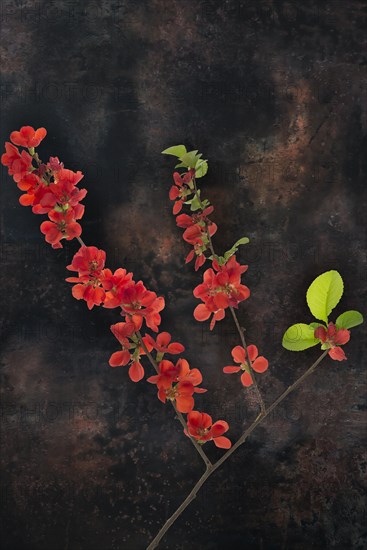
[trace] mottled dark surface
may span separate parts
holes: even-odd
[[[310,320],[303,293],[316,275],[331,268],[340,270],[347,288],[339,310],[362,309],[366,298],[366,267],[364,221],[366,202],[366,81],[365,24],[367,3],[359,0],[325,2],[172,0],[101,2],[2,2],[2,107],[1,142],[20,125],[46,126],[49,134],[40,151],[43,158],[57,154],[70,168],[83,170],[88,191],[83,227],[86,242],[107,249],[110,267],[126,266],[168,300],[162,324],[187,346],[187,357],[203,371],[209,393],[197,399],[203,409],[230,422],[233,440],[256,415],[253,392],[242,389],[237,378],[222,376],[221,367],[230,361],[229,349],[238,342],[230,318],[219,324],[213,332],[193,321],[192,312],[196,302],[191,293],[200,276],[182,263],[187,250],[175,226],[167,196],[172,165],[159,151],[180,141],[201,149],[210,161],[210,171],[201,186],[216,207],[214,218],[220,228],[214,242],[220,251],[243,234],[253,241],[241,251],[241,260],[251,264],[246,279],[253,296],[240,310],[241,322],[248,327],[248,336],[270,360],[270,368],[258,381],[269,403],[318,356],[315,349],[297,355],[284,351],[279,343],[284,329],[294,322]],[[141,550],[190,489],[202,470],[202,462],[174,419],[172,409],[157,401],[153,387],[129,382],[126,369],[110,369],[106,361],[116,345],[108,326],[119,319],[115,311],[92,310],[72,299],[64,268],[77,248],[73,242],[61,251],[52,251],[39,233],[40,218],[18,205],[18,191],[3,169],[1,192],[1,247],[2,539],[3,550]],[[209,550],[230,548],[252,550],[367,549],[365,503],[366,476],[364,326],[354,330],[344,364],[327,360],[299,392],[290,397],[211,480],[163,540],[162,550]],[[213,459],[222,455],[215,447],[207,449]]]

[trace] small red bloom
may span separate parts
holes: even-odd
[[[212,440],[217,447],[228,449],[232,446],[231,441],[222,435],[229,429],[228,423],[222,420],[217,421],[213,425],[211,416],[205,413],[201,413],[197,411],[192,411],[188,413],[187,420],[188,434],[185,430],[186,434],[196,439],[201,445]]]
[[[134,317],[140,317],[145,319],[147,326],[157,333],[158,331],[158,327],[161,321],[161,318],[159,312],[164,309],[165,303],[163,297],[157,297],[156,293],[146,289],[141,280],[137,283],[133,283],[123,288],[121,300],[121,307],[124,313],[126,313]]]
[[[2,164],[8,167],[8,174],[13,176],[14,181],[18,182],[27,174],[31,171],[32,162],[32,158],[29,153],[23,150],[21,154],[16,146],[6,141],[5,146],[6,152],[2,155],[1,160]]]
[[[236,373],[242,370],[241,381],[244,387],[249,387],[254,383],[251,374],[251,368],[249,362],[246,357],[247,356],[246,351],[242,346],[237,346],[232,349],[232,356],[235,362],[239,363],[241,366],[227,366],[223,368],[223,373]],[[266,371],[268,367],[268,360],[262,356],[258,356],[258,348],[254,345],[249,345],[247,348],[249,358],[251,362],[252,368],[256,372],[261,373]]]
[[[107,308],[113,308],[121,306],[124,289],[129,285],[133,283],[132,279],[133,275],[132,273],[127,273],[126,269],[120,268],[113,273],[110,269],[104,269],[103,273],[102,282],[103,287],[106,292],[106,297],[103,305]]]
[[[31,148],[37,147],[44,138],[47,133],[46,129],[42,127],[36,130],[30,126],[24,126],[18,131],[13,131],[10,135],[10,139],[15,145],[24,147]]]
[[[78,272],[79,277],[70,277],[65,280],[68,282],[79,283],[73,286],[72,291],[73,296],[77,299],[84,299],[87,303],[89,309],[92,309],[94,305],[101,305],[105,298],[105,292],[102,286],[102,282],[101,278],[106,256],[105,252],[93,246],[87,247],[83,245],[74,256],[71,264],[66,269]]]
[[[173,173],[173,177],[175,185],[172,186],[169,192],[169,198],[176,201],[173,207],[173,214],[178,214],[181,210],[183,205],[188,195],[192,194],[192,190],[188,185],[192,180],[196,170],[189,170],[186,174],[181,175],[177,172]]]
[[[147,340],[151,343],[152,347],[160,353],[178,354],[182,353],[185,349],[183,345],[179,343],[175,342],[171,343],[171,339],[172,339],[171,335],[167,332],[162,332],[157,335],[157,337],[155,341],[151,335],[146,336]]]
[[[186,413],[192,410],[194,406],[193,393],[206,393],[206,389],[197,387],[202,381],[202,375],[198,369],[190,369],[189,364],[185,359],[179,359],[175,366],[171,361],[163,360],[159,363],[159,374],[152,376],[147,379],[148,382],[156,384],[158,388],[158,398],[164,403],[168,400],[175,401],[178,412]]]
[[[350,331],[344,328],[338,329],[337,328],[334,323],[330,322],[327,329],[322,325],[316,328],[314,334],[315,338],[319,339],[322,344],[322,349],[329,349],[328,354],[333,360],[341,361],[347,359],[347,358],[344,352],[339,346],[346,344],[350,338]]]
[[[101,272],[105,265],[106,255],[105,251],[100,250],[93,246],[82,246],[79,250],[74,256],[71,264],[67,266],[67,269],[71,271],[77,271],[80,276],[86,275],[91,276],[99,276]]]
[[[75,221],[75,215],[72,208],[64,212],[56,212],[53,210],[48,214],[51,221],[46,221],[42,223],[40,227],[41,231],[45,236],[45,240],[51,244],[54,249],[58,248],[62,248],[61,239],[72,240],[72,239],[81,235],[82,231],[80,224]]]
[[[145,354],[145,351],[140,347],[137,335],[135,334],[136,330],[136,327],[133,322],[128,321],[114,324],[110,327],[112,332],[121,344],[122,348],[121,350],[113,353],[109,360],[110,367],[124,366],[130,364],[129,371],[128,371],[130,379],[135,382],[140,381],[144,376],[144,369],[140,362],[140,356]],[[150,352],[152,348],[143,338],[146,347]]]

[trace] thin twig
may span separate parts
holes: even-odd
[[[303,381],[311,375],[327,354],[329,350],[325,350],[317,360],[313,363],[309,369],[280,395],[268,408],[264,413],[260,413],[253,423],[245,431],[235,444],[215,463],[208,467],[184,501],[170,517],[147,548],[147,550],[154,550],[158,546],[160,541],[175,521],[184,511],[187,507],[195,498],[198,491],[206,481],[234,452],[237,448],[244,444],[249,436],[287,396],[294,391],[301,385]]]
[[[256,379],[255,372],[253,368],[251,359],[249,354],[247,345],[244,334],[244,329],[241,328],[236,314],[233,307],[230,305],[230,310],[238,331],[241,341],[242,345],[246,352],[247,360],[251,369],[251,376],[253,383],[260,405],[261,413],[264,414],[266,410],[265,404],[262,398]]]
[[[234,308],[230,306],[230,310],[237,329],[240,337],[243,348],[246,350],[247,359],[250,366],[251,371],[251,375],[256,394],[259,402],[261,413],[263,415],[266,409],[265,404],[258,386],[256,379],[255,372],[252,367],[252,362],[249,356],[247,344],[244,335],[244,331],[240,325]],[[206,231],[210,250],[213,256],[216,255],[210,234],[209,227],[206,221],[205,223]],[[202,202],[198,191],[195,176],[193,180],[195,195],[197,199],[202,210],[204,210],[204,205]]]

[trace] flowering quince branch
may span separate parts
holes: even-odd
[[[326,355],[337,361],[347,359],[341,347],[349,341],[351,328],[363,323],[363,316],[357,311],[347,311],[337,318],[335,324],[328,321],[328,317],[339,301],[343,292],[343,280],[337,271],[329,271],[316,278],[308,289],[306,297],[311,312],[318,321],[309,324],[299,323],[290,327],[284,334],[283,345],[288,350],[299,351],[321,343],[322,354],[307,371],[266,408],[258,388],[253,371],[260,373],[268,369],[268,361],[258,354],[256,346],[247,344],[234,309],[251,294],[249,289],[241,283],[241,275],[248,269],[236,261],[235,253],[240,245],[249,242],[246,237],[239,239],[222,257],[215,254],[212,238],[218,227],[207,217],[214,211],[208,200],[202,200],[195,180],[207,174],[208,164],[197,151],[187,152],[185,146],[175,146],[163,152],[178,157],[180,162],[176,167],[186,168],[185,174],[174,173],[174,184],[170,191],[170,198],[175,201],[173,212],[178,215],[184,204],[189,205],[193,215],[182,214],[177,216],[177,225],[185,228],[184,240],[194,246],[185,261],[190,262],[196,255],[195,270],[199,269],[209,258],[213,267],[205,271],[203,283],[194,289],[194,295],[204,302],[195,308],[194,316],[199,322],[211,318],[210,329],[225,316],[225,309],[229,308],[243,344],[232,349],[233,360],[240,365],[223,367],[226,374],[242,371],[241,382],[246,387],[253,385],[259,399],[260,413],[233,446],[228,438],[222,435],[230,428],[224,420],[213,421],[208,414],[194,410],[194,394],[207,392],[200,385],[203,379],[198,368],[191,369],[186,359],[180,358],[174,363],[164,358],[166,354],[179,355],[186,349],[179,342],[171,342],[171,334],[159,331],[160,313],[165,307],[164,298],[146,289],[142,281],[134,282],[133,275],[121,267],[114,272],[105,267],[106,253],[93,246],[86,246],[81,237],[82,229],[79,221],[85,212],[80,202],[88,191],[77,187],[84,174],[65,169],[57,157],[51,157],[46,164],[41,161],[35,149],[46,135],[46,130],[26,126],[11,134],[1,159],[20,189],[25,192],[18,200],[23,206],[31,206],[34,214],[47,214],[49,219],[41,224],[40,228],[47,242],[54,248],[62,248],[61,240],[77,240],[80,246],[67,270],[77,272],[77,276],[66,278],[73,284],[72,293],[76,299],[86,301],[89,310],[98,304],[106,308],[120,308],[124,320],[111,326],[111,331],[122,347],[109,358],[110,367],[129,366],[129,377],[134,383],[142,380],[145,374],[140,358],[146,356],[157,373],[146,380],[157,386],[159,399],[164,403],[170,401],[184,430],[205,463],[206,470],[181,505],[166,522],[147,549],[156,548],[165,533],[195,497],[197,492],[211,474],[220,467],[270,413],[314,371]],[[212,440],[217,446],[228,450],[214,465],[201,447]],[[157,335],[155,339],[149,332],[141,333],[144,324]],[[17,145],[28,149],[20,152]],[[208,258],[205,254],[207,250],[212,254]],[[182,415],[187,413],[187,422]]]

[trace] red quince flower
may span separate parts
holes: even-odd
[[[79,250],[74,256],[71,264],[67,266],[67,269],[71,271],[77,271],[80,276],[88,275],[96,277],[100,276],[105,264],[106,256],[105,251],[98,249],[93,246],[82,246]]]
[[[201,445],[212,440],[217,447],[228,449],[232,446],[230,439],[222,435],[229,429],[228,423],[222,420],[212,423],[212,417],[205,413],[201,413],[197,411],[190,411],[187,417],[187,423],[188,431],[185,430],[185,434],[195,438]]]
[[[149,377],[147,381],[157,385],[158,389],[158,398],[164,403],[168,400],[175,401],[178,412],[186,413],[192,410],[194,406],[193,393],[206,393],[206,389],[197,387],[202,381],[202,375],[198,369],[190,369],[189,364],[186,359],[179,359],[175,366],[171,361],[163,360],[159,363],[159,374]]]
[[[6,152],[2,155],[1,160],[2,164],[8,167],[8,174],[13,176],[14,181],[18,182],[27,174],[31,171],[32,163],[32,158],[29,153],[23,150],[20,154],[19,149],[9,142],[5,142],[5,148]]]
[[[45,187],[45,190],[33,208],[33,213],[38,214],[46,213],[56,205],[59,207],[72,206],[76,206],[80,201],[84,199],[87,193],[87,189],[80,189],[76,187],[77,183],[84,177],[81,171],[76,172],[66,169],[60,169],[55,175],[55,182]]]
[[[151,335],[145,336],[155,350],[162,354],[168,353],[173,355],[182,353],[185,349],[183,345],[177,342],[170,343],[172,338],[169,332],[162,332],[157,335],[157,337],[155,341]]]
[[[173,173],[173,177],[175,185],[172,186],[169,192],[169,198],[176,201],[173,207],[173,214],[178,214],[181,210],[183,205],[188,195],[192,194],[192,190],[188,185],[192,180],[192,179],[196,171],[192,169],[183,175],[181,175],[177,172]]]
[[[65,280],[68,282],[79,283],[73,286],[72,291],[73,296],[78,300],[83,299],[87,302],[88,309],[92,309],[94,305],[100,305],[105,300],[105,292],[102,286],[102,282],[101,278],[106,256],[105,252],[93,246],[82,246],[74,256],[71,264],[66,269],[78,272],[79,277],[70,277]]]
[[[123,312],[135,317],[140,317],[145,319],[147,326],[157,333],[158,331],[158,327],[161,321],[160,311],[164,309],[165,303],[163,297],[157,297],[156,293],[146,289],[141,280],[137,283],[133,283],[123,288],[121,300],[122,301],[121,306]]]
[[[247,270],[248,266],[246,265],[241,266],[236,260],[235,256],[232,256],[225,265],[221,266],[214,260],[213,267],[205,271],[203,277],[203,283],[197,286],[194,290],[194,296],[202,300],[204,303],[197,306],[194,311],[194,316],[197,321],[205,321],[213,314],[210,326],[210,330],[214,329],[215,322],[224,318],[225,314],[225,309],[229,307],[238,307],[239,303],[247,299],[250,295],[250,291],[247,286],[241,284],[241,274]]]
[[[10,135],[10,139],[15,145],[24,147],[31,148],[37,147],[44,138],[47,133],[46,129],[42,127],[36,130],[30,126],[24,126],[18,131],[13,131]]]
[[[314,334],[315,338],[319,339],[322,343],[322,349],[329,349],[328,354],[333,360],[341,361],[347,359],[347,358],[344,352],[339,346],[346,344],[350,339],[350,331],[344,328],[338,329],[334,323],[330,322],[327,329],[322,325],[316,328]]]
[[[133,274],[128,272],[122,268],[118,268],[114,273],[109,269],[103,269],[102,285],[106,292],[106,297],[103,306],[106,308],[113,308],[121,306],[123,295],[124,290],[128,285],[133,284],[132,278]]]
[[[48,164],[47,162],[47,167],[50,171],[55,172],[57,172],[64,168],[64,164],[61,162],[60,161],[58,157],[50,157]]]
[[[135,333],[137,328],[131,320],[125,322],[121,322],[111,326],[111,330],[122,346],[121,350],[113,353],[109,360],[110,367],[124,366],[130,363],[129,371],[128,371],[130,379],[135,382],[140,381],[144,376],[144,369],[140,362],[140,356],[145,354],[144,349],[140,346],[138,337]],[[152,348],[149,343],[143,338],[146,347],[149,352]]]
[[[244,387],[249,387],[254,383],[251,374],[251,369],[247,356],[246,350],[241,346],[237,346],[232,349],[232,356],[235,362],[239,363],[241,366],[227,366],[223,368],[223,372],[229,374],[236,373],[242,370],[241,381]],[[249,345],[247,348],[249,358],[251,362],[252,368],[255,372],[262,373],[268,369],[268,360],[262,356],[258,356],[258,348],[254,345]]]
[[[65,212],[50,211],[49,214],[50,221],[43,222],[40,227],[41,231],[45,236],[46,242],[50,243],[54,249],[62,248],[61,239],[72,240],[72,239],[81,235],[82,231],[80,224],[75,221],[75,215],[73,209],[70,209]]]

